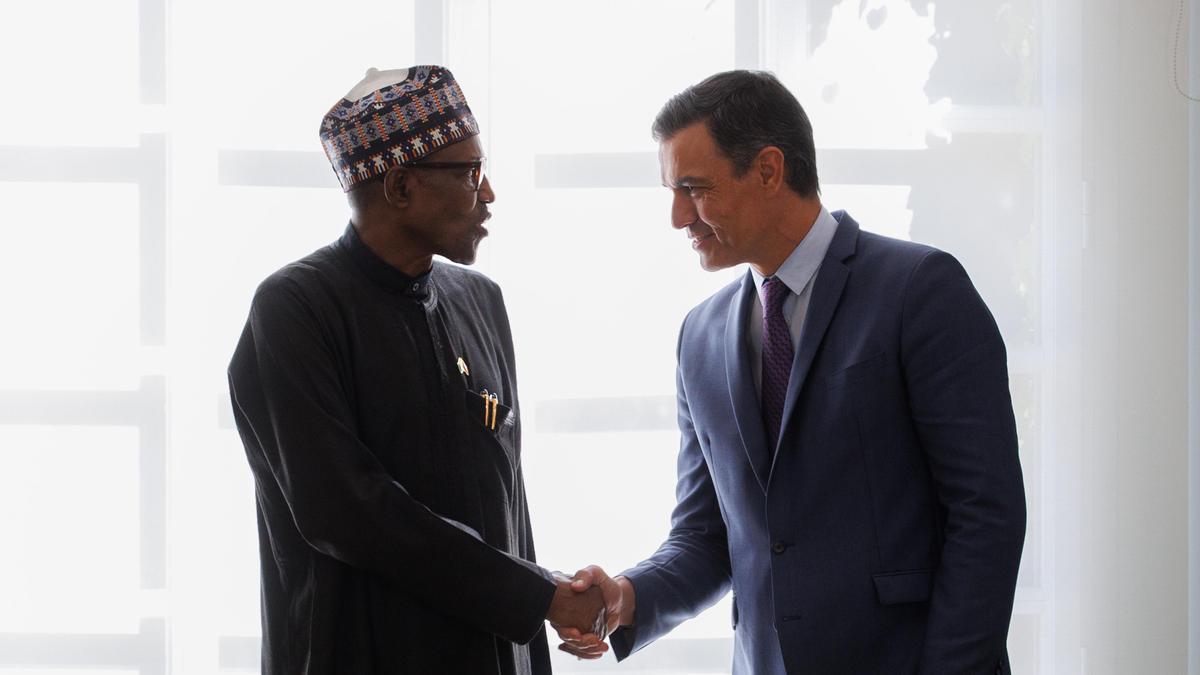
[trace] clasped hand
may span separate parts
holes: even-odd
[[[558,584],[548,617],[562,642],[557,649],[584,659],[598,659],[610,648],[604,639],[620,625],[628,624],[632,609],[632,587],[623,588],[623,584],[611,578],[598,566],[592,565],[579,570],[572,579],[555,572]]]

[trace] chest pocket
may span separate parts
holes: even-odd
[[[515,470],[519,463],[519,452],[516,439],[516,412],[508,405],[498,399],[486,398],[481,393],[467,389],[464,393],[464,402],[466,409],[470,434],[480,434],[498,452],[503,454],[511,470]]]
[[[503,432],[510,432],[515,424],[515,416],[511,407],[502,402],[497,398],[485,397],[481,392],[477,392],[467,389],[465,393],[465,404],[470,422],[491,435],[498,436]]]
[[[509,406],[489,396],[486,400],[480,392],[467,389],[464,393],[468,428],[466,434],[475,450],[473,474],[477,477],[480,502],[485,507],[480,517],[484,523],[485,541],[494,546],[498,546],[509,552],[513,551],[517,541],[512,522],[506,517],[495,517],[512,509],[520,487],[517,483],[519,456],[516,439],[516,412]]]
[[[880,352],[867,358],[840,369],[827,376],[826,384],[829,389],[852,385],[865,381],[870,383],[888,374],[888,361],[886,353]]]

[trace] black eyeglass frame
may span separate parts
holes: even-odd
[[[472,182],[473,190],[478,191],[481,187],[486,170],[486,157],[474,160],[455,162],[429,161],[425,162],[415,162],[403,165],[409,168],[422,168],[451,170],[455,169],[459,170],[470,169]]]

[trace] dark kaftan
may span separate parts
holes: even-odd
[[[338,241],[274,273],[260,285],[228,372],[236,421],[255,478],[260,539],[264,675],[471,674],[539,674],[551,672],[543,623],[555,588],[549,573],[536,565],[520,462],[520,426],[510,328],[499,287],[479,273],[437,262],[425,277],[410,279],[372,253],[350,226]],[[480,393],[496,394],[497,405],[488,410]]]

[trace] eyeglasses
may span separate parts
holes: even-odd
[[[471,190],[475,192],[479,190],[486,171],[486,158],[482,157],[476,160],[457,162],[440,162],[436,161],[416,162],[406,165],[412,168],[420,168],[454,170],[469,170]]]

